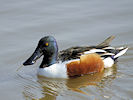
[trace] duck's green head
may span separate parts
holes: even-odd
[[[38,59],[42,56],[44,56],[43,59],[42,64],[41,62],[40,68],[48,67],[49,66],[55,63],[56,63],[57,59],[58,52],[58,48],[57,43],[54,37],[52,36],[47,36],[42,38],[41,38],[39,42],[37,47],[34,52],[31,56],[31,57],[26,60],[23,64],[24,66],[29,65],[31,65],[35,63],[37,59]]]

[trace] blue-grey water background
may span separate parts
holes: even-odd
[[[48,100],[99,100],[133,100],[133,35],[133,0],[1,0],[0,3],[0,68],[0,100],[29,100],[33,99]],[[39,39],[47,35],[52,35],[57,39],[59,50],[62,50],[72,46],[87,45],[93,45],[97,44],[101,42],[109,36],[112,35],[116,36],[115,40],[112,41],[111,45],[116,46],[127,46],[130,48],[126,54],[120,58],[117,64],[111,71],[112,75],[108,75],[107,77],[103,77],[101,74],[96,76],[96,78],[89,76],[83,76],[82,78],[72,79],[55,79],[41,78],[36,76],[36,70],[42,60],[40,59],[35,65],[21,68],[19,71],[16,71],[22,64],[32,53],[36,47]]]

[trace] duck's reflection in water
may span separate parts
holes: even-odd
[[[103,88],[104,90],[104,86],[111,84],[111,82],[114,78],[115,80],[117,70],[116,69],[116,65],[113,66],[113,67],[106,69],[102,72],[101,73],[97,73],[89,75],[85,75],[80,77],[67,79],[57,79],[47,78],[39,76],[38,75],[38,79],[37,81],[41,86],[42,87],[41,91],[43,91],[40,93],[43,93],[43,97],[42,97],[38,100],[55,100],[58,95],[62,95],[66,93],[66,91],[71,90],[71,91],[80,93],[84,94],[89,95],[89,93],[87,93],[81,90],[82,87],[86,87],[92,85],[90,86],[95,86],[102,90]],[[28,88],[30,88],[29,85]],[[23,91],[26,92],[26,90]],[[28,95],[29,94],[25,95],[28,96]]]

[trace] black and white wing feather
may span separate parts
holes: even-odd
[[[89,46],[83,47],[72,47],[65,50],[59,52],[58,56],[59,56],[58,60],[63,61],[65,61],[75,59],[79,59],[81,55],[87,54],[96,53],[101,56],[101,57],[103,60],[105,68],[110,67],[115,63],[116,59],[124,54],[128,49],[127,47],[120,47],[118,48],[112,47],[108,44],[114,39],[114,36],[110,36],[110,37],[103,41],[103,42],[96,46],[91,46],[87,47]]]
[[[105,68],[111,67],[115,62],[117,58],[123,55],[128,49],[127,47],[121,47],[117,48],[111,47],[104,47],[106,48],[96,49],[92,49],[88,51],[84,52],[84,54],[88,54],[95,53],[99,54],[103,60]]]

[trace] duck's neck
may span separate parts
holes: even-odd
[[[43,60],[40,66],[40,68],[50,67],[49,66],[56,63],[57,61],[57,54],[54,54],[52,55],[48,56],[50,55],[45,55],[43,58]]]

